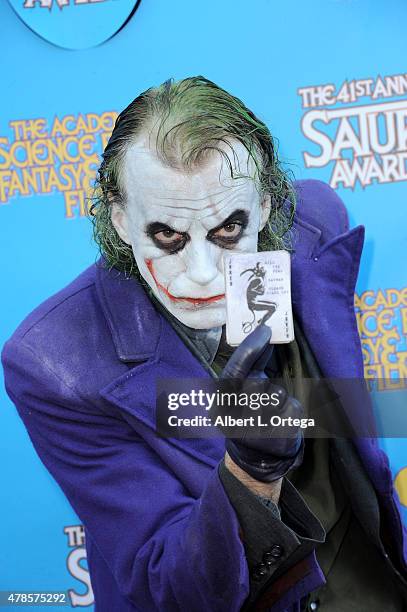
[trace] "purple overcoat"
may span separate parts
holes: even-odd
[[[207,372],[181,341],[169,323],[155,309],[139,283],[105,267],[100,262],[84,271],[78,278],[31,313],[6,344],[2,355],[8,393],[14,402],[40,458],[61,487],[85,527],[87,555],[97,612],[175,612],[238,612],[249,592],[248,568],[236,514],[223,487],[216,468],[224,454],[224,439],[160,439],[154,430],[155,382],[158,377],[208,377]],[[295,183],[299,198],[295,222],[298,238],[292,264],[293,309],[325,377],[363,378],[362,356],[354,309],[354,292],[364,237],[363,225],[349,230],[345,206],[333,190],[320,181],[303,181]],[[379,497],[383,523],[391,535],[395,549],[405,564],[405,537],[387,458],[372,438],[356,441],[357,451]],[[289,579],[280,581],[271,610],[297,609],[300,598],[325,582],[314,555],[309,556]],[[363,413],[367,405],[358,406]]]

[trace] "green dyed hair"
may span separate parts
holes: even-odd
[[[268,221],[259,235],[258,250],[291,249],[291,230],[295,209],[295,192],[287,172],[282,169],[275,144],[268,128],[238,99],[204,77],[198,76],[177,81],[169,80],[157,87],[152,87],[141,94],[118,116],[111,136],[104,151],[101,164],[97,174],[90,212],[96,242],[110,267],[115,267],[129,275],[139,275],[131,246],[121,240],[111,221],[111,207],[114,202],[125,207],[126,200],[121,173],[126,152],[140,134],[149,134],[150,145],[154,145],[157,156],[165,165],[185,171],[191,171],[203,163],[212,152],[218,151],[227,162],[232,178],[240,178],[245,175],[236,171],[237,156],[233,149],[233,142],[238,141],[245,147],[255,167],[254,179],[261,195],[269,195],[271,199],[271,210]]]

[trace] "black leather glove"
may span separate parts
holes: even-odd
[[[304,442],[302,433],[299,427],[290,426],[287,430],[287,437],[266,437],[250,438],[251,431],[248,427],[239,438],[226,438],[226,449],[232,460],[242,469],[255,479],[265,482],[272,482],[278,480],[291,469],[301,464],[303,457]],[[243,379],[252,378],[267,379],[265,368],[272,355],[274,345],[270,344],[271,330],[267,325],[260,325],[247,337],[235,351],[220,374],[220,379]],[[279,394],[281,398],[278,408],[278,414],[282,417],[302,418],[303,410],[301,404],[294,398],[288,395],[284,388],[274,384],[270,380],[270,391]]]

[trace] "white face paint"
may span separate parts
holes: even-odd
[[[233,252],[257,252],[258,233],[264,226],[270,210],[269,197],[262,201],[253,180],[249,178],[233,179],[224,158],[217,152],[203,166],[192,173],[186,173],[163,165],[143,139],[131,146],[125,155],[122,179],[127,199],[125,208],[113,205],[112,220],[121,238],[131,245],[139,271],[162,304],[180,321],[191,328],[206,329],[222,325],[226,322],[225,299],[225,286],[223,272],[223,254]],[[237,157],[236,163],[243,173],[253,175],[253,167],[246,150],[240,143],[232,144]]]

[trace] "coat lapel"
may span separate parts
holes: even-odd
[[[364,373],[361,346],[354,308],[354,295],[364,237],[364,227],[359,226],[334,238],[322,246],[314,241],[315,233],[308,225],[299,227],[300,243],[292,259],[292,295],[293,309],[323,373],[325,377],[340,378],[363,378]],[[311,233],[311,238],[306,233]]]

